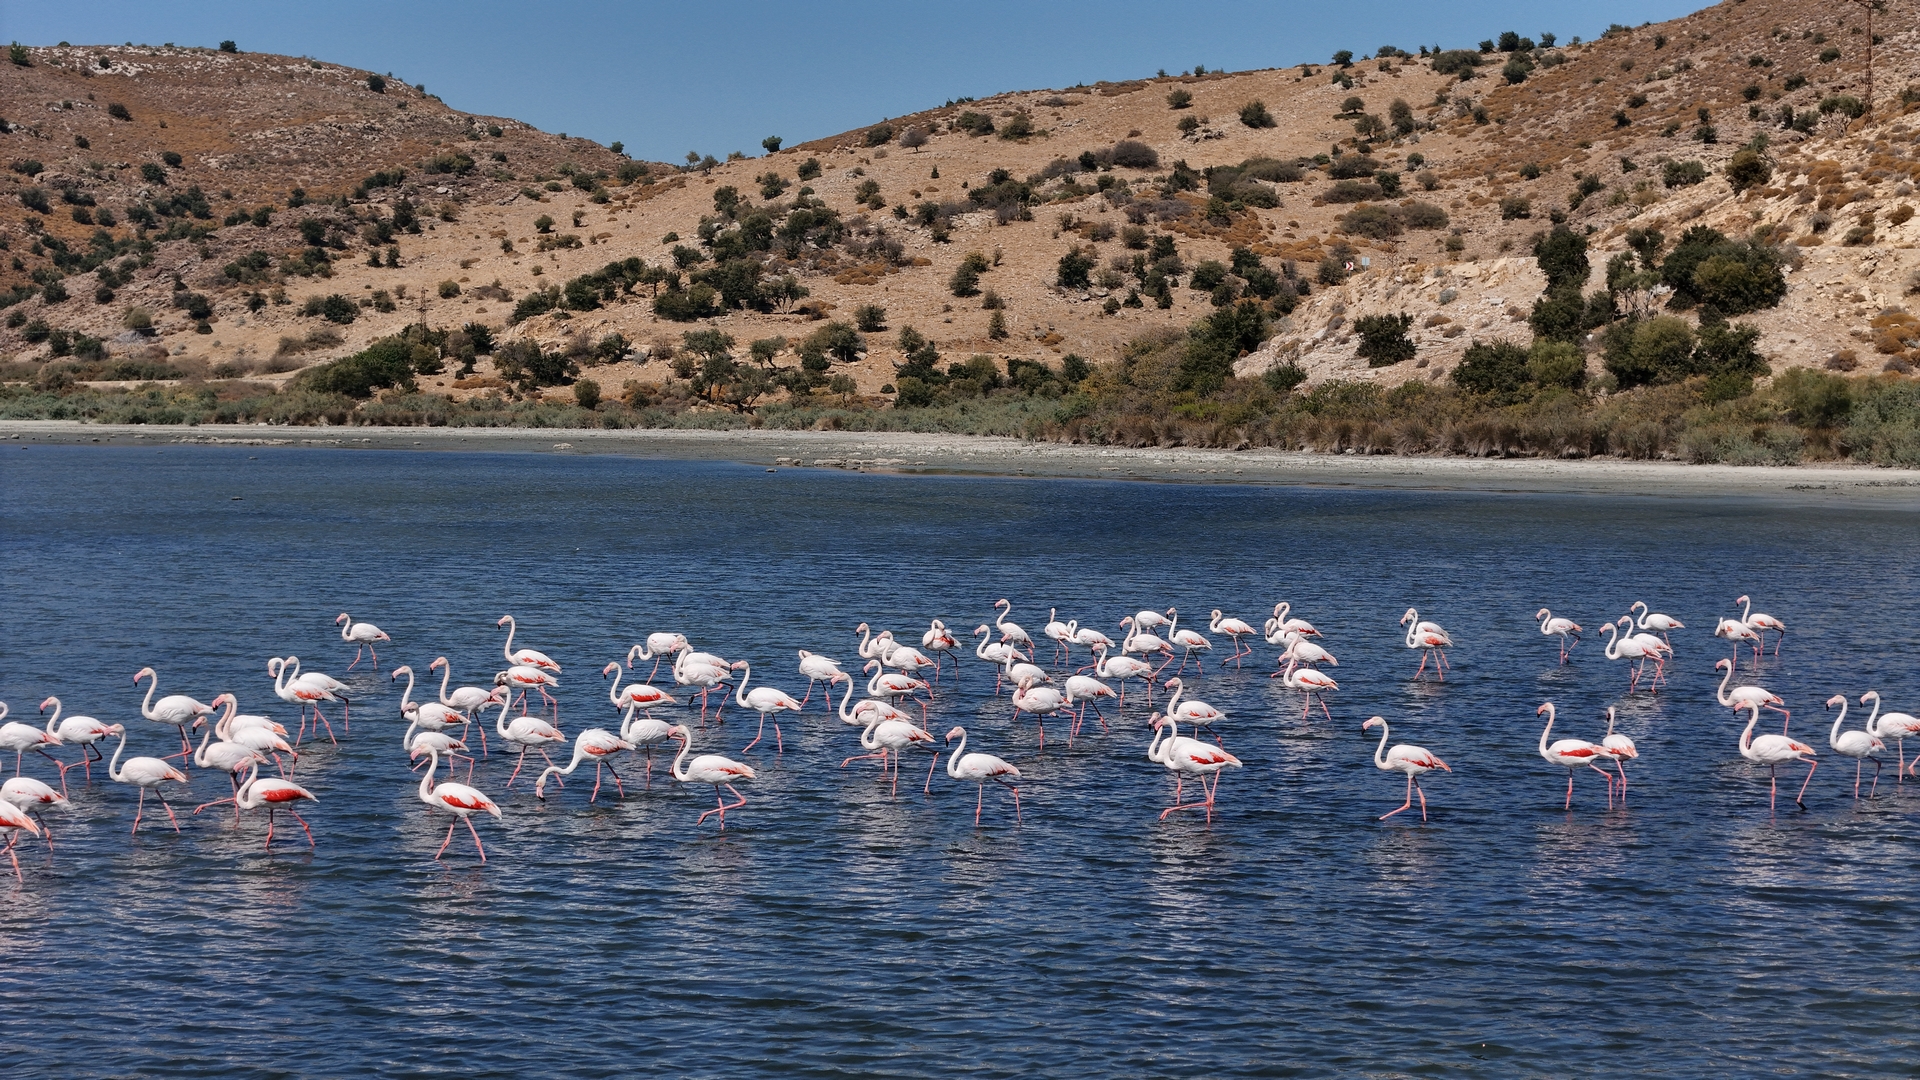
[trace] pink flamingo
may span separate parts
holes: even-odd
[[[269,813],[269,826],[264,846],[269,850],[275,829],[275,814],[278,809],[286,809],[300,825],[308,837],[311,849],[315,845],[309,825],[293,806],[299,801],[304,800],[317,802],[317,797],[302,786],[283,779],[258,777],[259,762],[256,761],[248,778],[240,787],[233,801],[238,809],[252,810],[265,806]]]
[[[237,744],[258,754],[271,756],[284,777],[292,771],[278,756],[283,753],[290,755],[297,766],[299,755],[284,739],[285,730],[283,726],[263,716],[253,715],[236,715],[237,703],[232,694],[224,694],[215,701],[219,704],[224,698],[227,708],[221,719],[215,722],[212,735],[223,741]]]
[[[877,709],[867,713],[867,723],[860,738],[860,745],[870,753],[847,758],[842,764],[842,768],[854,761],[878,758],[885,772],[891,759],[891,793],[897,797],[897,781],[902,752],[912,746],[932,747],[935,743],[931,734],[911,722],[889,718]],[[939,755],[936,750],[923,791],[930,794],[930,780]]]
[[[180,735],[183,748],[181,753],[165,755],[167,758],[180,757],[184,759],[191,754],[191,745],[186,734],[186,728],[198,717],[212,714],[213,706],[200,702],[187,695],[169,695],[154,703],[153,696],[157,689],[157,675],[152,667],[144,667],[132,677],[136,686],[143,678],[152,680],[141,707],[142,716],[151,721],[170,726],[175,726]]]
[[[215,744],[209,742],[219,728],[220,724],[209,724],[205,717],[195,721],[195,727],[207,726],[207,730],[193,756],[193,762],[196,767],[221,771],[229,775],[233,796],[204,803],[194,809],[195,816],[209,806],[235,802],[241,786],[237,779],[238,775],[266,760],[259,753],[247,746],[223,739]],[[234,701],[231,694],[223,694],[216,698],[215,704]],[[239,809],[236,802],[235,818],[239,817]],[[229,716],[234,706],[230,705]]]
[[[311,708],[316,719],[316,727],[325,726],[332,742],[337,746],[337,740],[331,730],[330,723],[320,711],[319,701],[346,701],[332,690],[316,678],[299,674],[297,657],[269,658],[267,666],[269,673],[275,679],[275,693],[285,702],[301,705],[301,724],[295,740],[296,747],[302,742],[307,725],[305,710]]]
[[[1848,702],[1845,694],[1838,694],[1829,698],[1825,704],[1830,709],[1837,703],[1841,710],[1830,731],[1830,747],[1840,755],[1856,758],[1856,778],[1853,797],[1858,800],[1858,787],[1861,780],[1861,768],[1864,759],[1875,760],[1876,773],[1869,796],[1870,800],[1877,791],[1877,782],[1882,766],[1880,759],[1872,756],[1874,750],[1884,750],[1884,743],[1869,730],[1841,732],[1847,715]]]
[[[1327,692],[1339,689],[1337,681],[1314,668],[1297,666],[1291,663],[1283,671],[1270,674],[1270,678],[1280,678],[1287,687],[1301,691],[1306,695],[1303,705],[1303,721],[1309,716],[1311,705],[1317,695],[1323,708],[1323,713],[1330,721],[1331,717],[1324,696]]]
[[[620,732],[621,739],[633,744],[635,748],[644,750],[646,763],[645,788],[650,791],[650,785],[653,749],[671,737],[671,726],[646,714],[636,716],[637,706],[629,705],[622,721]]]
[[[566,740],[564,734],[541,717],[524,714],[513,719],[510,726],[505,718],[510,706],[505,702],[501,702],[500,714],[496,719],[496,734],[503,739],[503,743],[521,747],[516,766],[506,785],[509,789],[524,765],[524,760],[529,750],[538,750],[549,765],[554,764],[543,747]]]
[[[1301,619],[1289,618],[1290,604],[1284,601],[1275,604],[1273,616],[1265,621],[1265,634],[1269,643],[1276,645],[1283,644],[1277,638],[1284,633],[1290,631],[1301,636],[1317,637],[1321,634],[1311,623]]]
[[[437,753],[448,757],[450,775],[454,764],[463,758],[468,762],[467,781],[471,781],[475,761],[467,752],[467,744],[444,731],[419,730],[415,735],[418,726],[417,719],[403,732],[403,747],[407,752],[410,761]],[[419,769],[426,762],[410,765],[410,771]]]
[[[637,749],[634,744],[602,728],[590,728],[581,732],[575,739],[573,757],[565,768],[551,765],[536,779],[535,796],[544,800],[544,784],[549,775],[571,775],[584,761],[592,760],[595,765],[595,782],[589,800],[590,804],[595,801],[601,781],[600,773],[603,767],[613,776],[619,796],[624,799],[624,788],[617,770],[613,769],[609,757],[619,752]]]
[[[1149,760],[1157,760],[1182,779],[1197,777],[1205,796],[1198,802],[1181,803],[1178,788],[1174,804],[1165,809],[1159,817],[1164,821],[1173,811],[1189,809],[1203,809],[1210,824],[1220,772],[1226,768],[1243,766],[1239,759],[1218,746],[1210,747],[1198,740],[1179,736],[1175,718],[1155,715],[1152,720],[1155,736],[1148,750]],[[1162,741],[1161,728],[1168,728],[1168,737]],[[1211,786],[1206,782],[1209,776],[1214,778]]]
[[[695,654],[684,652],[676,659],[672,672],[676,685],[697,688],[701,699],[701,720],[704,727],[709,694],[715,689],[725,685],[730,675],[730,665],[723,663],[715,665],[692,659]],[[714,721],[718,724],[727,699],[723,693],[719,709],[715,710]]]
[[[1678,620],[1664,614],[1650,612],[1649,606],[1643,601],[1637,601],[1630,605],[1629,614],[1637,610],[1641,613],[1636,624],[1637,629],[1658,631],[1667,645],[1671,647],[1669,631],[1686,627]]]
[[[411,702],[411,694],[414,688],[415,674],[410,666],[403,665],[394,669],[389,680],[405,675],[407,679],[400,704],[401,715],[426,730],[439,731],[455,726],[466,727],[471,721],[465,713],[451,706],[435,701]]]
[[[1154,672],[1154,680],[1158,681],[1158,676],[1173,659],[1172,646],[1165,640],[1147,631],[1130,616],[1122,620],[1121,625],[1130,627],[1121,644],[1122,654],[1135,653],[1143,656],[1156,653],[1163,655],[1165,659]]]
[[[1436,769],[1451,772],[1448,765],[1425,748],[1408,744],[1399,744],[1387,749],[1390,728],[1382,716],[1374,716],[1363,723],[1363,731],[1377,724],[1382,728],[1382,734],[1374,756],[1376,767],[1383,771],[1401,771],[1407,776],[1407,797],[1402,806],[1378,818],[1382,821],[1411,807],[1415,792],[1419,794],[1423,822],[1427,821],[1427,809],[1423,792],[1418,783],[1418,777]]]
[[[1255,631],[1251,625],[1240,619],[1232,617],[1223,617],[1222,609],[1212,609],[1209,630],[1214,633],[1224,634],[1230,637],[1234,646],[1234,653],[1220,662],[1222,667],[1230,658],[1238,668],[1242,656],[1252,654],[1251,646],[1242,647],[1241,637],[1253,635]]]
[[[1292,631],[1288,631],[1282,636],[1287,646],[1277,660],[1282,664],[1290,665],[1309,666],[1323,662],[1331,666],[1339,666],[1339,662],[1333,654],[1322,646]]]
[[[1419,620],[1417,610],[1409,607],[1399,623],[1409,626],[1405,639],[1405,647],[1422,651],[1422,660],[1415,677],[1420,678],[1430,657],[1434,660],[1439,681],[1444,681],[1444,672],[1447,665],[1444,649],[1453,645],[1449,635],[1438,624]]]
[[[59,768],[62,763],[47,752],[45,747],[61,745],[58,737],[31,725],[15,721],[9,721],[0,726],[0,750],[11,749],[16,752],[16,776],[20,775],[22,754],[30,749],[40,754]],[[6,704],[0,702],[0,720],[4,719],[8,711]]]
[[[1105,731],[1111,730],[1097,704],[1101,698],[1117,700],[1117,692],[1110,686],[1092,677],[1077,674],[1068,677],[1064,685],[1065,703],[1069,706],[1078,706],[1073,724],[1070,729],[1069,746],[1084,722],[1084,711],[1089,705],[1093,708]]]
[[[1768,765],[1770,773],[1770,810],[1777,807],[1777,767],[1802,760],[1809,764],[1807,776],[1795,802],[1804,807],[1804,794],[1817,766],[1814,756],[1816,752],[1812,747],[1782,735],[1765,734],[1754,738],[1753,733],[1761,706],[1757,701],[1745,702],[1751,716],[1741,736],[1739,746],[1742,757],[1752,763]]]
[[[159,785],[170,782],[185,784],[188,780],[187,776],[161,759],[147,756],[138,756],[128,759],[124,768],[119,763],[125,747],[126,735],[123,729],[115,754],[108,764],[109,779],[139,787],[140,798],[131,832],[136,835],[144,810],[144,796],[152,788],[165,809],[174,828],[179,832],[178,824],[170,805],[158,790]]]
[[[1878,691],[1870,691],[1860,697],[1860,704],[1873,701],[1873,711],[1866,723],[1866,729],[1877,738],[1893,737],[1896,741],[1899,757],[1898,783],[1903,784],[1907,767],[1904,757],[1904,737],[1920,737],[1920,720],[1910,714],[1899,712],[1890,712],[1883,715],[1879,712],[1881,699]],[[1915,765],[1920,768],[1920,755],[1917,755]]]
[[[621,666],[616,660],[603,667],[603,677],[611,675],[613,680],[609,690],[609,699],[617,710],[635,706],[645,710],[660,706],[680,703],[664,690],[645,682],[633,682],[628,684],[623,692],[620,686]]]
[[[33,817],[41,826],[41,833],[50,852],[53,848],[50,829],[44,819],[44,811],[50,808],[70,811],[72,807],[65,796],[39,780],[30,777],[16,776],[0,784],[0,802],[4,802]]]
[[[1177,676],[1166,681],[1162,687],[1174,691],[1166,707],[1167,716],[1172,720],[1186,722],[1194,728],[1196,733],[1203,728],[1215,736],[1216,743],[1220,743],[1219,734],[1213,730],[1212,724],[1225,719],[1225,714],[1208,703],[1197,699],[1181,700],[1185,689],[1183,679]]]
[[[911,699],[916,692],[930,688],[927,682],[907,675],[879,670],[881,662],[875,658],[862,667],[863,672],[870,671],[874,672],[868,683],[868,694],[873,697],[885,697],[898,701],[904,698]],[[925,714],[925,703],[916,701],[920,707],[923,718]]]
[[[1737,662],[1739,642],[1749,642],[1753,652],[1753,666],[1757,671],[1760,661],[1760,650],[1764,637],[1755,629],[1736,619],[1720,619],[1713,636],[1727,638],[1733,645],[1732,659]]]
[[[967,733],[964,727],[956,726],[947,733],[946,741],[950,746],[955,736],[961,740],[960,745],[949,753],[947,772],[950,778],[975,781],[977,785],[976,812],[975,825],[979,825],[984,794],[984,783],[991,780],[1008,788],[1012,794],[1016,811],[1016,822],[1020,820],[1019,788],[1017,784],[1007,784],[1007,778],[1018,781],[1022,776],[1017,768],[999,757],[987,754],[966,752]]]
[[[1092,666],[1095,675],[1102,679],[1111,679],[1120,684],[1119,704],[1123,709],[1127,679],[1146,679],[1150,706],[1154,683],[1151,677],[1153,668],[1151,664],[1125,656],[1107,656],[1112,644],[1094,645],[1095,662]]]
[[[702,754],[688,762],[686,758],[691,749],[691,731],[683,724],[673,726],[672,735],[681,740],[682,748],[675,758],[670,771],[678,782],[712,785],[716,796],[717,808],[701,813],[696,822],[697,826],[703,824],[707,816],[719,814],[720,828],[724,832],[726,811],[743,807],[747,801],[734,786],[734,782],[755,779],[757,773],[749,766],[720,755]],[[719,796],[719,789],[724,786],[737,800],[728,804]]]
[[[1615,732],[1616,718],[1616,707],[1609,706],[1606,713],[1608,723],[1607,732],[1601,743],[1602,753],[1614,763],[1619,776],[1621,798],[1624,805],[1628,781],[1624,772],[1624,761],[1636,759],[1638,755],[1636,744],[1629,736]]]
[[[1751,703],[1781,713],[1783,717],[1783,736],[1786,732],[1790,722],[1790,711],[1783,707],[1784,703],[1780,697],[1758,686],[1738,686],[1729,690],[1728,686],[1734,674],[1734,663],[1729,660],[1716,661],[1715,670],[1725,669],[1726,673],[1717,691],[1716,698],[1722,706],[1737,710]]]
[[[1587,766],[1601,775],[1606,782],[1611,803],[1612,777],[1595,763],[1602,758],[1601,748],[1592,743],[1577,739],[1561,739],[1549,745],[1548,738],[1555,719],[1555,710],[1552,703],[1544,703],[1536,709],[1536,716],[1546,713],[1547,722],[1539,741],[1539,754],[1550,763],[1568,769],[1568,782],[1564,809],[1570,809],[1574,770]]]
[[[742,751],[750,750],[762,737],[768,716],[782,710],[800,712],[802,707],[801,703],[782,691],[768,687],[759,687],[749,691],[747,687],[751,676],[750,662],[743,660],[730,665],[731,669],[742,673],[735,695],[736,703],[743,708],[751,709],[760,715],[760,725],[755,738]],[[777,719],[774,723],[776,731],[777,752],[783,753],[783,740]]]
[[[496,685],[519,691],[523,706],[527,689],[534,689],[542,694],[544,704],[552,708],[557,720],[557,701],[548,692],[547,687],[557,688],[557,679],[542,669],[529,665],[514,665],[496,675],[495,680]]]
[[[17,856],[14,850],[20,830],[24,830],[34,835],[41,835],[40,827],[24,812],[10,802],[0,799],[0,829],[6,830],[10,835],[4,850],[10,859],[19,881],[24,883]]]
[[[815,685],[820,682],[826,682],[829,686],[844,674],[839,661],[802,649],[798,651],[798,672],[809,679],[808,691],[801,701],[803,707],[809,701]],[[829,692],[823,696],[829,714],[833,710]]]
[[[1190,629],[1178,629],[1176,612],[1174,624],[1169,627],[1168,637],[1169,645],[1183,649],[1179,666],[1176,670],[1176,674],[1183,672],[1186,664],[1196,650],[1211,651],[1213,645],[1206,637]],[[1204,664],[1201,660],[1196,664]]]
[[[1567,643],[1570,635],[1573,639],[1573,643],[1577,645],[1582,627],[1571,620],[1563,617],[1554,617],[1548,608],[1543,607],[1537,612],[1535,617],[1541,620],[1540,631],[1543,636],[1559,636],[1560,663],[1565,664],[1568,660],[1571,646]]]
[[[659,662],[662,658],[674,656],[690,647],[688,640],[683,634],[666,632],[649,633],[644,644],[633,646],[629,651],[627,659],[628,666],[632,667],[636,659],[643,661],[652,660],[654,665],[648,677],[648,682],[657,675]]]
[[[1781,620],[1764,613],[1751,613],[1751,600],[1746,594],[1735,599],[1735,604],[1743,605],[1743,613],[1740,621],[1758,632],[1773,631],[1779,635],[1775,642],[1774,655],[1778,655],[1779,648],[1788,629]]]
[[[373,643],[380,641],[391,641],[390,636],[373,624],[365,622],[354,622],[347,613],[343,612],[336,618],[335,623],[341,626],[341,636],[343,640],[356,645],[356,656],[347,669],[352,671],[361,657],[361,648],[371,653],[376,672],[379,664],[377,652],[373,650]]]
[[[1019,712],[1026,711],[1035,717],[1039,734],[1039,747],[1044,749],[1045,738],[1044,725],[1046,717],[1063,709],[1066,703],[1064,694],[1052,686],[1036,686],[1032,678],[1022,680],[1010,698],[1014,708],[1013,718],[1016,722]]]
[[[512,643],[517,627],[514,617],[510,615],[504,615],[497,621],[496,626],[506,626],[508,630],[507,640],[503,646],[503,654],[510,666],[527,666],[558,674],[561,670],[560,666],[545,654],[531,649],[512,650]]]
[[[499,806],[480,791],[470,786],[449,781],[437,785],[432,782],[439,763],[439,753],[435,750],[431,755],[429,766],[419,785],[418,794],[420,799],[430,807],[445,810],[456,816],[456,822],[450,824],[446,838],[436,853],[436,861],[444,854],[458,821],[465,821],[475,841],[482,863],[487,862],[484,848],[470,818],[474,813],[487,813],[499,820],[502,816]]]
[[[1057,619],[1057,608],[1050,608],[1048,622],[1043,628],[1043,636],[1055,642],[1056,649],[1052,663],[1071,663],[1070,643],[1078,623],[1072,624]]]
[[[39,707],[44,712],[50,705],[54,711],[46,723],[46,733],[53,735],[61,745],[74,745],[82,747],[82,762],[60,764],[63,794],[66,789],[65,772],[76,764],[83,766],[89,782],[91,760],[105,760],[96,743],[123,730],[119,725],[108,725],[91,716],[74,715],[61,719],[62,705],[59,698],[50,696]],[[0,703],[0,719],[5,717],[4,703]]]
[[[432,663],[429,670],[441,669],[443,674],[439,697],[440,704],[454,709],[471,718],[492,699],[497,690],[472,686],[464,686],[448,691],[451,670],[449,660],[444,656],[440,656]],[[480,725],[479,730],[482,742],[483,755],[487,752],[485,725]]]
[[[922,648],[934,653],[936,660],[942,655],[953,661],[956,677],[958,669],[958,661],[955,651],[959,648],[959,644],[941,619],[932,619],[929,628],[922,636]],[[939,678],[939,667],[936,663],[935,680]]]
[[[1631,635],[1623,636],[1618,626],[1612,623],[1601,625],[1600,634],[1609,635],[1607,644],[1603,650],[1603,656],[1609,660],[1640,660],[1639,666],[1629,669],[1629,694],[1635,689],[1644,672],[1646,661],[1651,657],[1658,661],[1658,654],[1650,653],[1640,641]],[[1650,681],[1649,693],[1658,693],[1655,685]]]
[[[1030,654],[1034,651],[1034,641],[1022,627],[1008,620],[1011,610],[1010,600],[1003,598],[995,602],[997,614],[994,626],[1000,633],[1002,643],[1010,643],[1023,648]]]

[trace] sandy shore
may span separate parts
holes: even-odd
[[[57,421],[0,421],[0,439],[20,445],[122,445],[186,444],[626,455],[646,458],[728,460],[772,467],[808,467],[925,474],[1033,476],[1505,492],[1546,492],[1684,497],[1739,496],[1851,502],[1920,509],[1920,471],[1839,465],[1757,468],[1611,460],[1492,459],[1330,455],[1259,449],[1236,451],[1177,448],[1110,448],[943,434],[838,432],[425,428],[310,428],[219,426],[110,426]]]

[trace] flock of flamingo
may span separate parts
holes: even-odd
[[[699,700],[698,726],[719,725],[727,703],[758,715],[756,734],[739,753],[758,746],[771,722],[777,754],[785,752],[779,713],[801,713],[819,688],[827,710],[858,732],[859,752],[841,762],[876,761],[896,794],[903,753],[930,752],[927,793],[944,751],[948,778],[976,784],[976,827],[989,781],[1008,790],[1019,821],[1019,768],[997,755],[967,751],[968,731],[955,725],[938,741],[926,721],[944,669],[957,681],[962,644],[940,619],[931,620],[917,647],[862,623],[854,630],[867,697],[852,701],[860,680],[838,660],[800,648],[797,671],[809,681],[802,699],[766,685],[751,686],[752,664],[693,649],[685,634],[658,631],[603,668],[619,728],[589,727],[575,735],[568,764],[556,765],[547,750],[565,743],[554,697],[561,666],[540,650],[513,647],[518,624],[506,615],[503,669],[485,686],[452,687],[449,658],[437,657],[427,670],[441,672],[437,700],[414,700],[415,673],[409,665],[392,669],[389,682],[405,678],[398,717],[407,723],[400,748],[422,773],[417,797],[430,808],[452,816],[436,860],[465,822],[483,864],[487,854],[472,817],[503,817],[499,804],[471,784],[475,760],[468,739],[477,732],[482,756],[489,753],[484,712],[495,709],[493,734],[517,759],[504,787],[511,788],[534,753],[546,764],[532,784],[538,799],[586,764],[594,766],[593,802],[606,772],[624,799],[624,781],[614,766],[621,755],[642,755],[649,790],[655,751],[678,744],[667,771],[681,784],[713,788],[716,806],[699,814],[696,825],[747,805],[736,785],[756,778],[752,765],[717,753],[694,754],[694,726],[657,720],[651,710],[683,703],[656,681],[665,663],[673,687]],[[132,683],[148,682],[139,714],[147,723],[177,729],[179,752],[125,758],[128,726],[65,713],[58,697],[44,699],[45,727],[13,721],[0,724],[0,749],[16,752],[15,775],[0,785],[0,825],[17,878],[24,882],[15,848],[22,832],[53,842],[43,812],[69,807],[67,772],[104,761],[109,780],[139,789],[132,831],[137,834],[150,790],[180,831],[163,785],[188,783],[187,766],[227,774],[232,794],[197,806],[266,811],[268,850],[283,810],[315,841],[298,805],[319,798],[293,779],[307,737],[339,741],[322,706],[337,704],[348,735],[353,687],[288,656],[266,662],[276,697],[300,710],[295,733],[264,715],[242,713],[231,691],[204,702],[182,693],[159,697],[156,670],[142,667]],[[1214,731],[1227,714],[1188,693],[1187,665],[1197,677],[1214,642],[1180,621],[1177,609],[1143,610],[1120,620],[1121,640],[1052,612],[1038,640],[1011,619],[1011,603],[1001,599],[992,622],[975,627],[972,655],[995,669],[994,694],[1007,693],[1014,720],[1030,715],[1044,750],[1047,720],[1064,721],[1070,747],[1091,708],[1105,730],[1104,700],[1124,709],[1129,683],[1140,682],[1152,710],[1147,758],[1175,774],[1174,799],[1159,816],[1197,809],[1210,821],[1222,772],[1242,765]],[[1782,698],[1757,685],[1733,685],[1742,644],[1751,648],[1756,672],[1770,633],[1776,657],[1786,633],[1785,622],[1752,609],[1744,595],[1740,618],[1721,618],[1714,633],[1733,644],[1716,697],[1722,706],[1749,713],[1737,747],[1744,759],[1769,770],[1770,808],[1777,803],[1777,772],[1782,765],[1808,764],[1796,802],[1802,804],[1817,763],[1815,748],[1788,735],[1791,714]],[[1218,665],[1240,665],[1256,636],[1281,649],[1272,677],[1302,694],[1303,719],[1339,685],[1321,668],[1339,666],[1318,630],[1281,602],[1260,629],[1214,609],[1206,629],[1233,644]],[[1628,663],[1628,692],[1659,693],[1681,622],[1638,603],[1604,626],[1606,659]],[[1632,738],[1615,731],[1615,708],[1607,708],[1607,733],[1597,742],[1567,737],[1550,742],[1557,710],[1547,701],[1538,753],[1568,774],[1564,808],[1571,809],[1575,773],[1588,768],[1604,777],[1609,805],[1627,794],[1626,762],[1639,756]],[[1835,694],[1825,704],[1840,707],[1828,739],[1833,752],[1856,760],[1854,798],[1858,799],[1864,761],[1874,761],[1873,799],[1887,738],[1898,744],[1897,777],[1920,772],[1920,755],[1908,766],[1903,738],[1920,736],[1920,718],[1881,710],[1879,692],[1870,690],[1858,699],[1874,709],[1861,729],[1845,730],[1848,697]],[[1405,801],[1380,821],[1427,802],[1419,778],[1450,767],[1429,749],[1391,742],[1388,721],[1373,715],[1361,730],[1381,729],[1373,764],[1406,777]],[[1452,636],[1410,607],[1401,619],[1404,647],[1422,654],[1413,678],[1445,679]],[[350,671],[391,638],[376,626],[340,614],[340,638],[356,648]],[[1544,608],[1537,613],[1541,635],[1557,640],[1560,663],[1569,663],[1583,627]],[[22,774],[22,761],[33,752],[58,768],[60,788]],[[1753,734],[1763,708],[1782,714],[1782,733]],[[49,751],[75,746],[79,759],[64,762]],[[1086,665],[1072,667],[1076,647],[1089,654]],[[110,761],[98,744],[118,738]],[[468,783],[450,778],[463,760]],[[621,682],[650,662],[646,678]],[[1049,667],[1034,662],[1050,643]],[[1171,692],[1154,710],[1155,690]],[[450,777],[436,782],[444,760]]]

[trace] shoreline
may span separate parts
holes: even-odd
[[[1920,509],[1920,471],[1844,464],[1754,467],[1608,459],[1405,457],[1393,455],[1331,455],[1270,449],[1132,448],[1024,441],[1005,437],[893,432],[637,429],[427,428],[298,428],[243,425],[103,425],[70,421],[0,420],[0,445],[204,445],[621,455],[646,458],[728,461],[772,467],[836,468],[871,472],[1258,484],[1386,489],[1686,497],[1750,496],[1848,502]]]

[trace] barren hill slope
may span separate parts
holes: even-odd
[[[635,347],[593,375],[603,385],[669,386],[669,358],[688,330],[719,329],[740,343],[783,337],[771,366],[792,369],[801,338],[872,306],[858,358],[832,366],[872,397],[894,382],[904,326],[928,338],[946,363],[974,354],[1059,366],[1069,352],[1098,364],[1155,331],[1181,332],[1227,295],[1276,294],[1276,333],[1237,365],[1244,374],[1296,362],[1311,379],[1438,380],[1473,339],[1528,338],[1526,315],[1543,286],[1530,241],[1558,221],[1590,237],[1594,285],[1633,229],[1659,229],[1669,239],[1693,224],[1785,243],[1793,266],[1784,303],[1751,316],[1772,365],[1909,363],[1910,338],[1896,313],[1917,266],[1911,188],[1920,166],[1901,93],[1915,77],[1917,17],[1905,8],[1876,18],[1876,117],[1852,121],[1846,99],[1863,97],[1864,23],[1851,6],[1747,0],[1586,43],[1500,42],[1466,61],[1403,56],[1014,93],[951,105],[749,159],[685,168],[637,164],[594,144],[454,111],[398,81],[371,91],[367,74],[303,59],[150,47],[31,49],[29,65],[0,64],[0,160],[22,163],[0,183],[4,286],[61,285],[10,307],[0,347],[26,379],[55,351],[46,329],[101,339],[110,356],[168,356],[176,371],[274,380],[420,322],[444,330],[471,323],[595,361],[585,346],[615,333]],[[1414,317],[1415,360],[1373,369],[1355,355],[1352,319],[1385,311]],[[1737,195],[1724,174],[1732,153],[1764,133],[1772,176]],[[717,307],[660,309],[664,272],[715,283]],[[421,384],[456,397],[506,392],[485,359],[467,379],[450,370]],[[130,306],[152,314],[155,333],[122,331]],[[1063,256],[1084,255],[1085,274],[1062,284]],[[577,292],[543,292],[625,262]],[[137,218],[158,242],[143,254],[132,247]],[[954,288],[957,270],[980,265],[975,289]],[[358,305],[328,321],[327,295]]]

